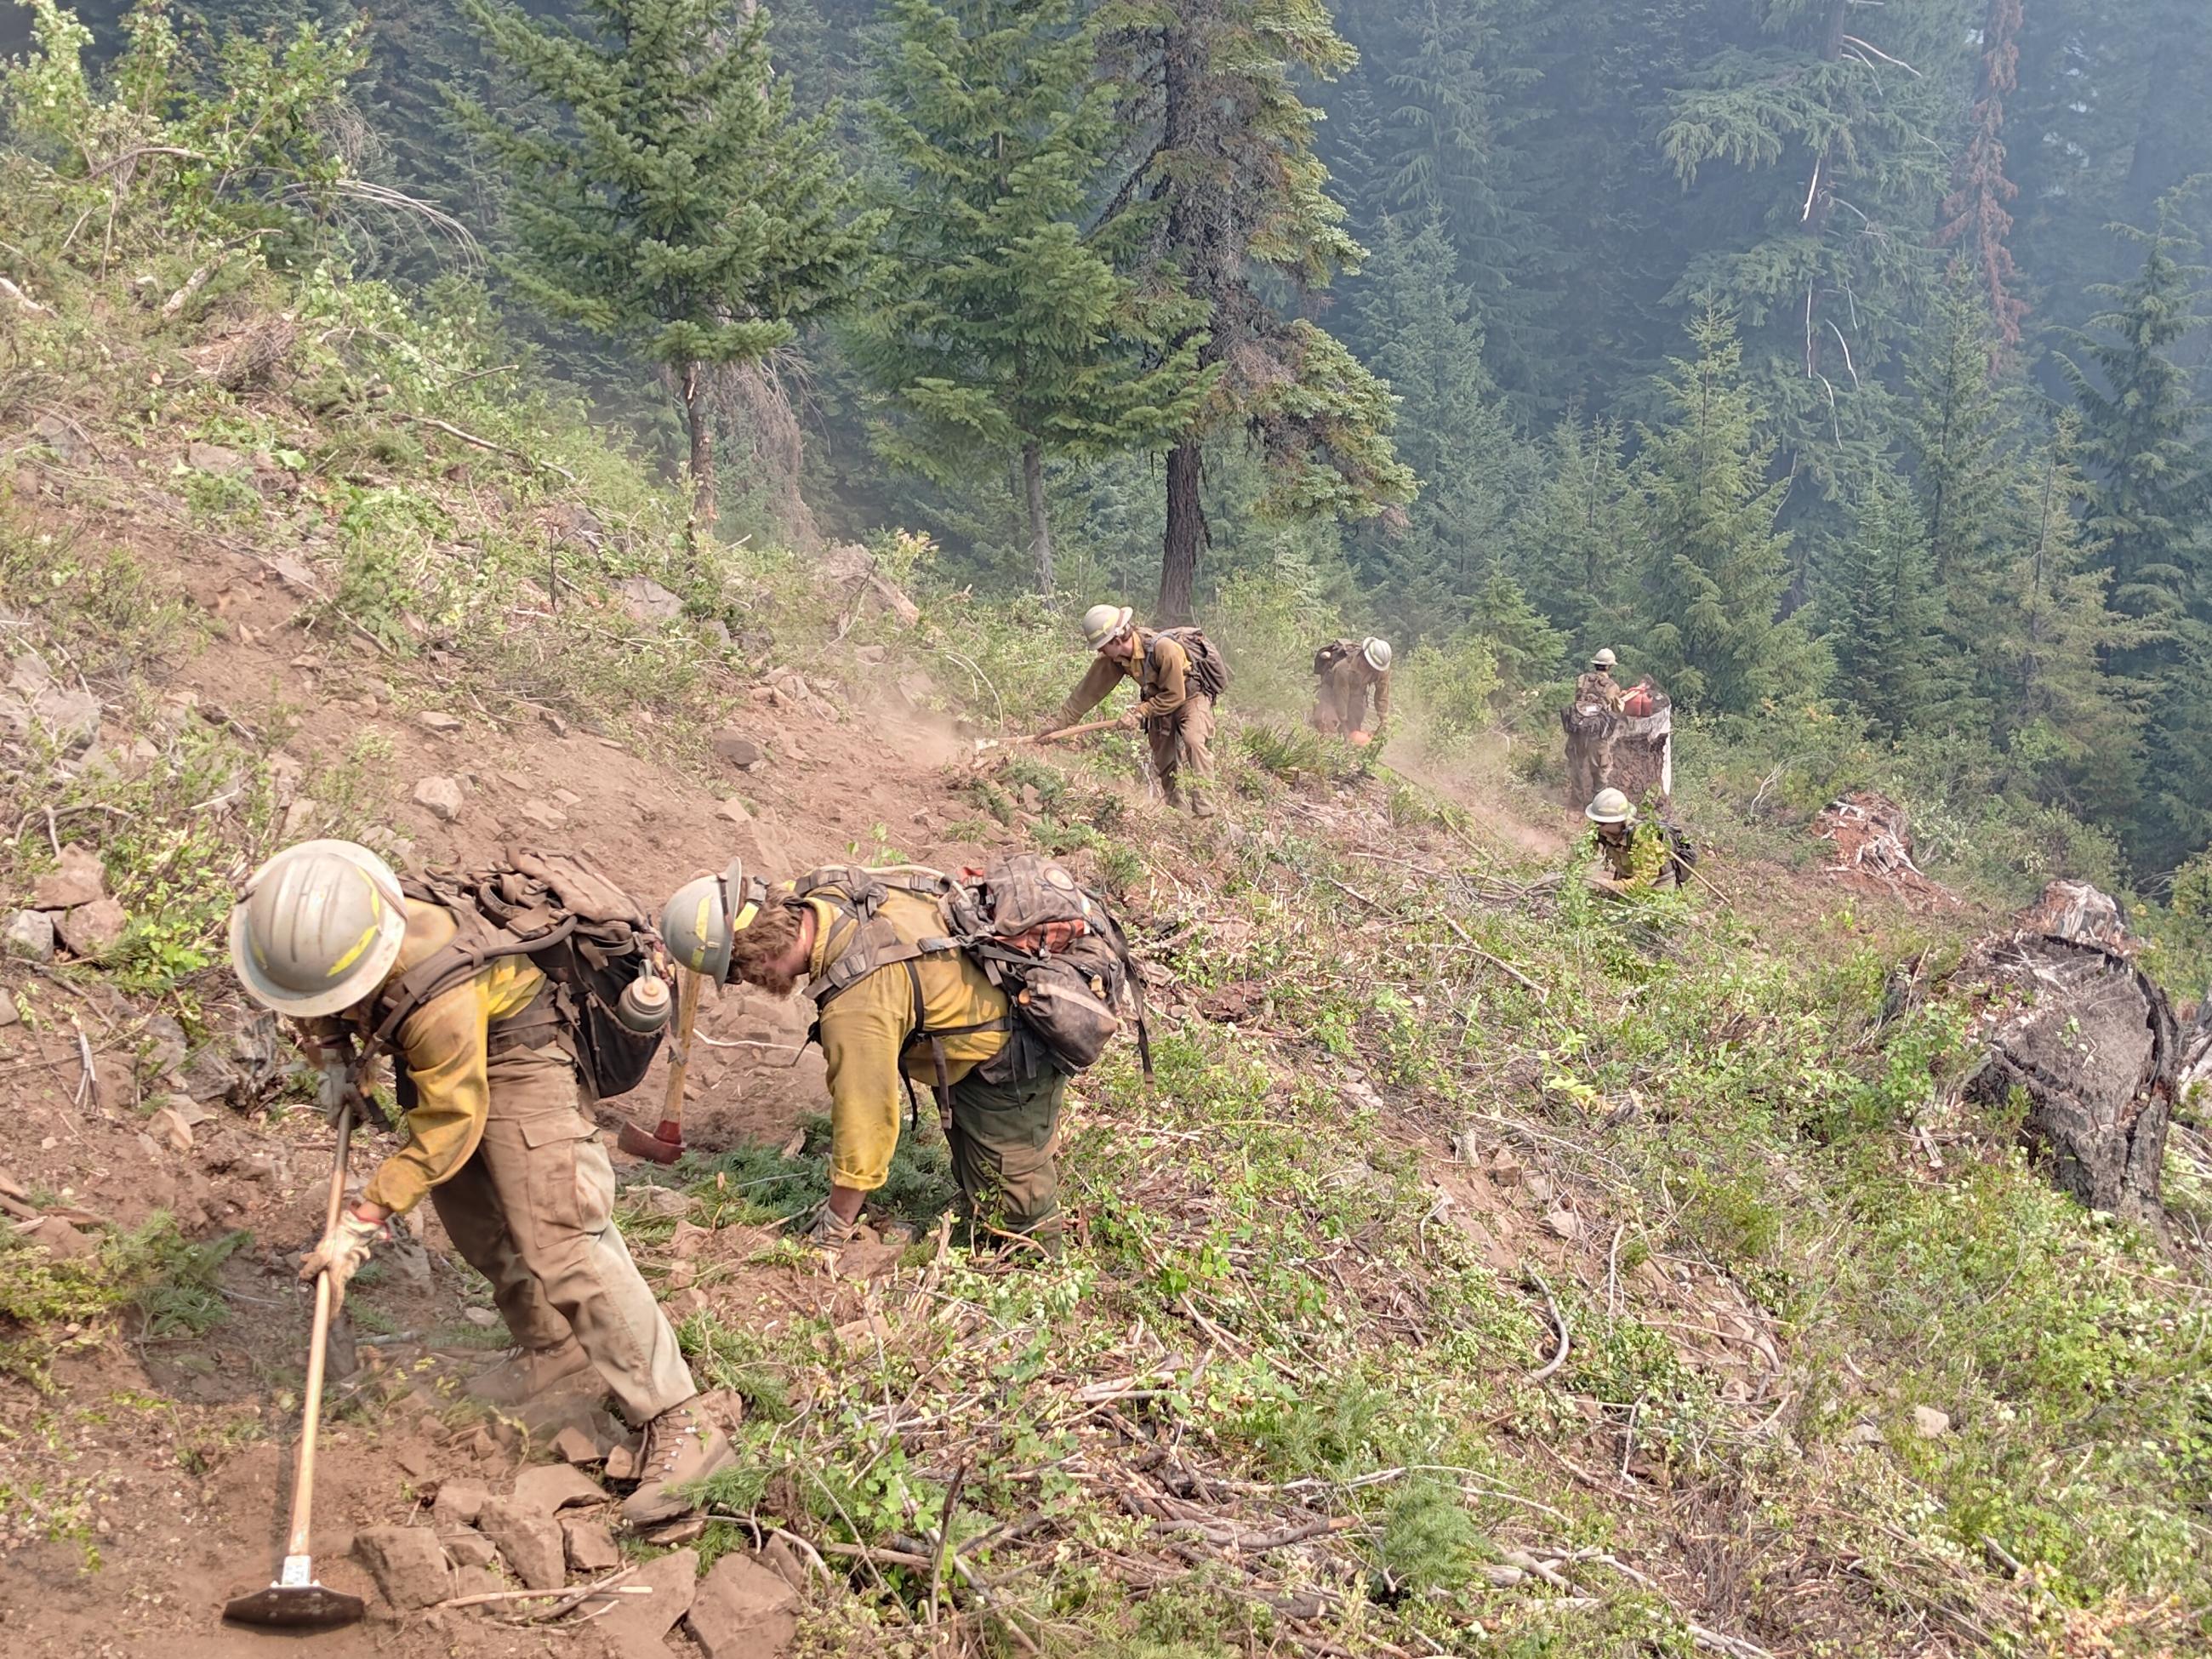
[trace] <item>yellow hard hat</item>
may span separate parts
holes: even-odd
[[[726,984],[735,934],[750,925],[757,915],[766,891],[762,882],[745,878],[741,860],[734,860],[720,875],[699,878],[678,889],[664,907],[660,931],[662,939],[677,963],[720,984]]]

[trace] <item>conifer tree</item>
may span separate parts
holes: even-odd
[[[1466,285],[1457,280],[1455,256],[1435,214],[1423,214],[1412,224],[1388,216],[1378,224],[1376,252],[1362,278],[1357,308],[1360,334],[1377,343],[1369,365],[1385,379],[1400,404],[1400,454],[1420,479],[1421,492],[1401,521],[1364,527],[1355,542],[1354,558],[1384,615],[1407,641],[1451,632],[1466,616],[1468,602],[1498,571],[1520,461],[1519,446],[1482,366],[1483,339]]]
[[[1692,359],[1676,359],[1664,389],[1673,411],[1669,422],[1643,432],[1642,471],[1650,543],[1641,598],[1643,646],[1661,682],[1686,707],[1744,714],[1788,696],[1817,696],[1826,673],[1820,654],[1807,635],[1802,614],[1784,620],[1778,614],[1789,577],[1790,537],[1774,527],[1784,485],[1767,481],[1775,441],[1760,434],[1732,319],[1710,310],[1691,325]]]
[[[1989,366],[1993,376],[2021,342],[2021,323],[2030,307],[2017,293],[2018,270],[2008,240],[2014,223],[2010,207],[2020,190],[2006,173],[2006,101],[2017,88],[2023,0],[1990,0],[1981,30],[1982,58],[1978,96],[1972,110],[1969,142],[1954,173],[1954,190],[1943,204],[1938,245],[1962,244],[1978,274],[1998,339]]]
[[[2107,671],[2107,656],[2127,652],[2140,636],[2142,625],[2115,614],[2106,604],[2111,576],[2101,562],[2104,549],[2083,526],[2089,487],[2075,464],[2078,424],[2071,412],[2062,416],[2051,438],[2011,481],[2012,516],[2024,529],[1996,588],[2006,602],[1991,607],[1977,650],[1996,681],[1990,702],[1996,714],[1993,740],[2032,774],[2038,793],[2086,817],[2118,823],[2136,811],[2140,779],[2144,686]]]
[[[1829,609],[1834,623],[1828,639],[1835,659],[1838,689],[1893,741],[1923,726],[1936,694],[1937,605],[1930,559],[1921,516],[1901,482],[1887,471],[1878,474],[1852,514],[1852,562]]]
[[[2194,243],[2177,222],[2177,201],[2168,197],[2152,232],[2123,228],[2124,238],[2143,249],[2142,265],[2132,282],[2098,290],[2112,304],[2076,341],[2096,373],[2069,359],[2063,365],[2081,415],[2081,456],[2092,481],[2085,526],[2104,545],[2113,610],[2138,625],[2131,645],[2106,653],[2110,670],[2144,683],[2151,702],[2147,741],[2149,804],[2135,829],[2134,852],[2141,867],[2162,872],[2212,840],[2212,736],[2196,713],[2212,653],[2212,540],[2204,520],[2212,506],[2212,458],[2203,434],[2204,410],[2195,404],[2173,352],[2202,323],[2195,289],[2203,272],[2184,262]]]
[[[1611,422],[1589,427],[1570,418],[1557,426],[1541,451],[1543,481],[1515,526],[1511,568],[1540,611],[1571,638],[1582,661],[1601,648],[1624,649],[1641,624],[1640,592],[1648,540],[1634,476],[1625,455],[1625,435]]]
[[[1164,449],[1188,426],[1211,378],[1198,372],[1190,304],[1118,271],[1145,225],[1132,213],[1086,236],[1101,175],[1115,145],[1113,87],[1095,76],[1095,42],[1073,0],[894,0],[894,33],[871,114],[897,173],[888,191],[890,282],[854,331],[855,354],[902,417],[881,434],[887,455],[944,483],[984,461],[1018,456],[1038,590],[1052,592],[1054,560],[1043,466],[1050,456],[1098,457],[1126,450]]]
[[[711,525],[716,511],[711,375],[715,368],[758,360],[852,301],[874,227],[855,210],[857,192],[828,140],[830,116],[794,120],[789,88],[770,75],[767,13],[747,0],[580,0],[589,32],[581,33],[495,0],[460,0],[492,51],[535,95],[544,123],[522,131],[501,123],[483,105],[459,100],[459,112],[511,175],[507,208],[521,251],[509,268],[519,295],[538,310],[626,344],[667,374],[688,426],[695,525]]]
[[[1198,366],[1218,371],[1197,416],[1167,455],[1167,508],[1158,614],[1170,621],[1190,616],[1197,562],[1207,538],[1202,497],[1204,444],[1210,435],[1239,426],[1263,456],[1271,485],[1264,508],[1279,517],[1370,517],[1413,499],[1416,481],[1392,449],[1393,404],[1387,388],[1329,334],[1286,302],[1358,264],[1364,252],[1346,231],[1313,145],[1316,112],[1300,96],[1302,78],[1334,78],[1352,60],[1321,0],[1113,0],[1103,15],[1139,163],[1116,202],[1149,201],[1161,210],[1156,254],[1206,310]]]

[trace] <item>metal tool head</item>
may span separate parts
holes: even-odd
[[[665,1165],[672,1164],[682,1158],[686,1150],[679,1124],[663,1121],[656,1131],[648,1131],[634,1122],[625,1121],[618,1132],[618,1149],[632,1156]]]
[[[307,1556],[287,1556],[279,1580],[264,1589],[233,1598],[225,1607],[223,1617],[228,1621],[278,1628],[331,1628],[360,1621],[366,1613],[362,1598],[325,1587],[314,1579]]]

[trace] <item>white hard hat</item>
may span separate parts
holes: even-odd
[[[1636,811],[1623,792],[1617,788],[1609,787],[1601,791],[1586,807],[1585,817],[1594,823],[1607,824],[1634,823]]]
[[[1133,609],[1103,604],[1091,607],[1085,614],[1080,625],[1087,647],[1095,651],[1111,642],[1127,630],[1133,617]]]
[[[1593,656],[1592,662],[1594,666],[1601,667],[1609,670],[1617,665],[1618,659],[1614,652],[1610,648],[1601,648]]]
[[[1393,649],[1387,641],[1376,637],[1369,637],[1363,641],[1361,649],[1364,659],[1371,668],[1379,672],[1387,672],[1390,667],[1393,658]]]
[[[337,1013],[361,1002],[381,986],[400,952],[406,928],[405,899],[397,877],[381,859],[364,847],[343,840],[315,840],[285,849],[269,860],[249,880],[230,917],[228,949],[234,970],[251,997],[282,1015],[301,1018]]]

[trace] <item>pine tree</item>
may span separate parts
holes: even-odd
[[[1694,358],[1676,360],[1665,389],[1674,413],[1668,423],[1642,433],[1644,510],[1650,543],[1641,598],[1643,644],[1661,683],[1685,706],[1741,714],[1789,696],[1817,696],[1825,674],[1820,653],[1807,635],[1802,615],[1783,620],[1778,615],[1789,574],[1790,537],[1774,527],[1784,485],[1767,482],[1775,441],[1761,435],[1732,319],[1710,310],[1690,326]]]
[[[2092,480],[2085,527],[2104,544],[2113,610],[2138,625],[2132,645],[2106,653],[2112,671],[2145,683],[2152,703],[2148,733],[2149,809],[2134,828],[2133,850],[2141,868],[2170,870],[2212,836],[2212,747],[2195,713],[2212,655],[2212,552],[2204,520],[2212,506],[2212,458],[2203,434],[2204,411],[2191,399],[2188,380],[2172,353],[2201,324],[2195,289],[2203,272],[2184,261],[2195,245],[2176,222],[2176,201],[2166,199],[2154,231],[2124,229],[2124,238],[2143,250],[2142,270],[2127,285],[2100,287],[2112,307],[2092,320],[2097,334],[2075,337],[2095,374],[2069,359],[2063,365],[2082,417],[2080,453]]]
[[[1202,495],[1204,443],[1209,435],[1240,425],[1265,458],[1271,489],[1263,506],[1272,515],[1367,518],[1413,498],[1415,480],[1391,448],[1394,408],[1387,388],[1334,338],[1287,303],[1358,264],[1364,252],[1346,233],[1313,144],[1316,113],[1300,97],[1301,77],[1331,78],[1348,67],[1352,56],[1320,0],[1114,0],[1103,15],[1125,97],[1123,117],[1141,162],[1117,199],[1151,201],[1162,210],[1158,254],[1206,311],[1198,363],[1219,373],[1197,418],[1167,454],[1167,511],[1158,614],[1169,620],[1188,617],[1199,557],[1207,538]]]
[[[1936,696],[1937,605],[1933,571],[1921,515],[1901,482],[1887,472],[1878,474],[1854,511],[1852,543],[1855,562],[1829,608],[1834,623],[1829,636],[1839,688],[1877,728],[1893,741],[1923,726]]]
[[[2090,819],[2116,823],[2133,814],[2138,804],[2144,686],[2107,672],[2106,656],[2130,649],[2142,627],[2108,608],[2109,573],[2102,567],[2103,548],[2083,527],[2089,487],[2075,465],[2079,426],[2069,412],[2027,465],[2014,473],[2012,516],[2025,530],[1996,586],[2005,602],[1991,607],[1976,647],[1993,679],[1994,741],[2031,773],[2037,794]]]
[[[886,455],[943,483],[988,460],[1018,456],[1037,587],[1052,592],[1054,559],[1043,471],[1048,458],[1164,448],[1188,427],[1210,380],[1198,372],[1188,301],[1145,288],[1115,268],[1144,225],[1130,214],[1089,237],[1083,225],[1117,137],[1113,127],[1114,88],[1094,76],[1095,42],[1072,0],[894,0],[895,36],[880,71],[874,125],[898,173],[888,188],[890,283],[854,331],[854,353],[902,417],[879,434]]]
[[[1944,167],[1932,137],[1950,119],[1951,69],[1964,48],[1960,0],[1899,0],[1859,13],[1848,0],[1750,0],[1744,20],[1673,96],[1660,143],[1691,198],[1698,243],[1670,297],[1677,303],[1727,306],[1745,319],[1747,356],[1792,471],[1803,471],[1832,496],[1880,465],[1888,418],[1883,369],[1909,331],[1928,268],[1920,250],[1944,192]]]
[[[1466,285],[1457,280],[1457,261],[1436,214],[1419,216],[1417,229],[1389,216],[1379,222],[1375,257],[1361,280],[1357,307],[1360,334],[1379,343],[1369,363],[1399,399],[1400,454],[1420,479],[1420,494],[1401,521],[1364,527],[1355,541],[1355,559],[1381,611],[1407,641],[1453,630],[1466,616],[1468,602],[1496,573],[1523,459],[1482,364],[1483,338]]]
[[[502,124],[484,105],[459,100],[458,112],[511,174],[507,209],[521,250],[509,269],[520,296],[540,311],[625,343],[669,374],[688,428],[695,526],[711,525],[717,509],[710,376],[716,367],[757,361],[792,340],[800,327],[851,302],[875,226],[854,210],[858,193],[828,142],[830,114],[794,121],[790,89],[770,75],[767,13],[746,0],[581,0],[592,32],[581,34],[493,0],[460,0],[491,49],[536,95],[545,123],[524,131]]]
[[[1585,661],[1600,648],[1622,650],[1642,624],[1640,590],[1648,542],[1636,480],[1625,456],[1625,436],[1619,427],[1607,422],[1587,428],[1571,418],[1557,426],[1542,452],[1543,482],[1514,528],[1510,567],[1521,585],[1547,617],[1575,642],[1579,659]]]
[[[2030,307],[2016,292],[2018,270],[2008,240],[2014,222],[2009,209],[2020,189],[2006,174],[2006,100],[2018,88],[2021,30],[2023,25],[2022,0],[1990,0],[1981,31],[1982,59],[1978,94],[1972,111],[1969,143],[1955,170],[1954,193],[1943,204],[1939,246],[1963,241],[1981,280],[1999,343],[1989,365],[1993,376],[2021,341],[2021,323]]]

